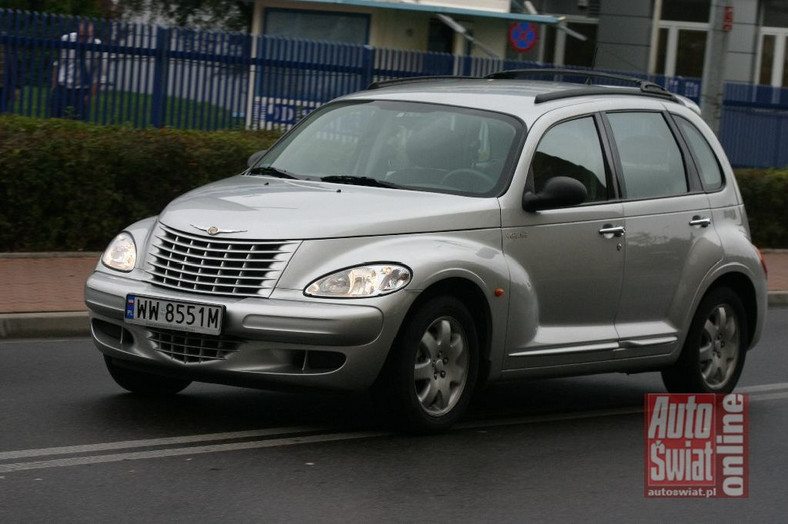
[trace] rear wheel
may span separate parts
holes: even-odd
[[[478,344],[476,330],[472,317],[463,303],[452,297],[442,296],[431,299],[409,316],[390,352],[386,365],[374,388],[375,397],[393,414],[400,429],[417,433],[427,433],[447,430],[462,416],[470,400],[478,369]]]
[[[184,379],[179,379],[137,371],[118,365],[116,360],[109,357],[105,356],[105,363],[110,374],[117,384],[130,392],[147,395],[172,395],[181,391],[190,385],[191,381]]]
[[[674,366],[662,371],[663,381],[668,390],[675,393],[729,393],[734,389],[742,371],[746,355],[747,325],[742,302],[730,288],[718,288],[705,297],[701,303],[692,322],[681,356]]]

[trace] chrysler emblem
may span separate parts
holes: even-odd
[[[246,232],[247,230],[222,229],[215,226],[206,227],[204,226],[193,224],[189,224],[195,228],[206,232],[212,236],[216,235],[220,233],[237,233]]]

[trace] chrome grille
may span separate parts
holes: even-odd
[[[227,356],[238,350],[241,341],[223,336],[216,336],[193,333],[171,331],[167,330],[153,330],[148,333],[148,338],[152,343],[157,351],[174,360],[184,363],[198,363],[210,361],[225,360]]]
[[[291,241],[240,240],[215,238],[187,233],[159,224],[148,255],[147,270],[154,285],[185,291],[215,295],[259,297],[268,297],[300,242]]]

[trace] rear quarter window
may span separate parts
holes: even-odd
[[[723,177],[721,168],[715,153],[703,135],[693,124],[683,117],[675,117],[676,122],[687,142],[697,166],[705,190],[712,191],[721,188],[723,184]]]

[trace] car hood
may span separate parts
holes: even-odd
[[[500,227],[500,211],[497,199],[467,197],[438,193],[325,183],[316,181],[293,180],[239,175],[195,189],[176,199],[167,206],[158,219],[164,224],[179,230],[198,234],[212,227],[219,228],[218,238],[289,240],[414,233]]]

